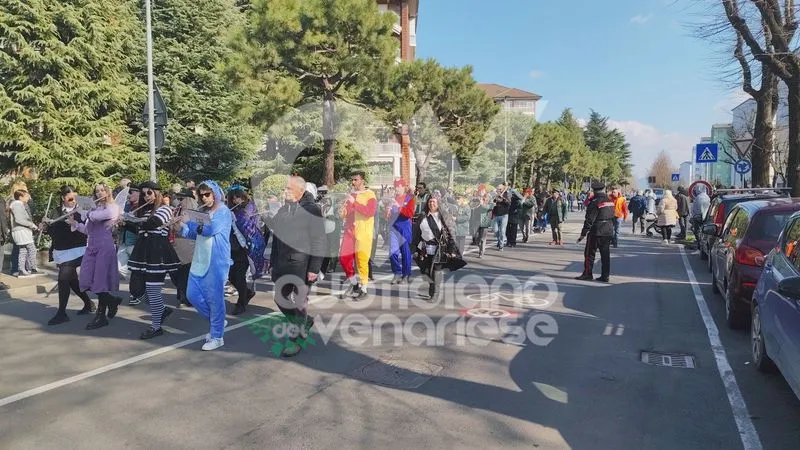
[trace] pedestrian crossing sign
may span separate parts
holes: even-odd
[[[701,144],[696,144],[696,163],[712,163],[717,162],[718,158],[718,144],[714,143],[705,143]]]

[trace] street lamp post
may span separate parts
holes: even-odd
[[[503,182],[506,183],[508,182],[507,151],[507,141],[508,119],[507,96],[504,99],[504,161],[504,178]]]
[[[156,157],[154,97],[153,55],[152,29],[151,16],[151,0],[144,0],[145,4],[146,24],[146,50],[147,54],[146,58],[147,72],[148,106],[147,104],[148,128],[148,141],[150,157],[150,179],[155,182],[157,180],[156,171]]]

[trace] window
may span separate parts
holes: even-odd
[[[713,200],[712,201],[709,207],[708,213],[706,216],[706,220],[710,220],[712,224],[714,222],[713,221],[716,216],[718,208],[720,204],[720,202],[718,198]]]
[[[791,263],[797,267],[800,262],[800,258],[798,258],[798,253],[800,250],[798,247],[798,242],[800,242],[800,219],[795,219],[791,226],[787,227],[786,235],[784,236],[781,251]]]
[[[734,212],[733,211],[726,222],[726,228],[727,232],[723,234],[724,238],[731,247],[736,246],[736,241],[743,238],[747,230],[750,218],[748,212],[741,208],[737,208]]]
[[[782,212],[778,213],[761,213],[754,218],[748,234],[749,239],[775,242],[783,229],[792,212]]]

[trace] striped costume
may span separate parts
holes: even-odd
[[[163,284],[167,273],[175,271],[180,265],[180,261],[168,238],[169,229],[163,226],[173,218],[172,209],[168,206],[161,206],[154,211],[151,208],[142,215],[146,220],[139,225],[138,238],[128,262],[128,266],[131,273],[130,287],[131,295],[138,298],[146,294],[150,303],[151,319],[153,330],[159,330],[165,310],[162,293]]]

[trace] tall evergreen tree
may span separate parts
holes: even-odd
[[[187,179],[204,179],[208,178],[226,180],[245,175],[242,170],[258,148],[258,137],[254,129],[236,117],[236,105],[242,101],[242,92],[229,84],[220,67],[232,53],[228,43],[231,31],[243,23],[244,15],[233,0],[160,0],[153,8],[154,64],[155,77],[167,105],[170,119],[165,147],[158,152],[158,165],[172,173]]]
[[[235,43],[238,55],[232,59],[229,72],[232,78],[252,93],[247,110],[256,122],[268,126],[289,106],[315,101],[322,101],[323,115],[324,183],[330,186],[334,183],[334,160],[337,135],[335,127],[335,109],[337,100],[358,98],[358,92],[367,86],[379,85],[394,62],[397,43],[391,31],[395,20],[389,13],[381,15],[375,0],[251,0],[247,24]]]
[[[125,116],[131,105],[143,92],[132,74],[142,42],[143,33],[135,15],[135,2],[127,0],[4,0],[0,5],[0,149],[6,170],[17,167],[34,167],[41,176],[59,180],[93,180],[126,170],[144,167],[147,159],[133,151]]]
[[[606,154],[606,168],[603,173],[603,177],[608,181],[614,182],[618,182],[631,175],[631,170],[632,166],[630,162],[631,154],[629,145],[626,141],[624,134],[618,130],[610,128],[607,118],[592,110],[584,132],[585,141],[590,150]]]

